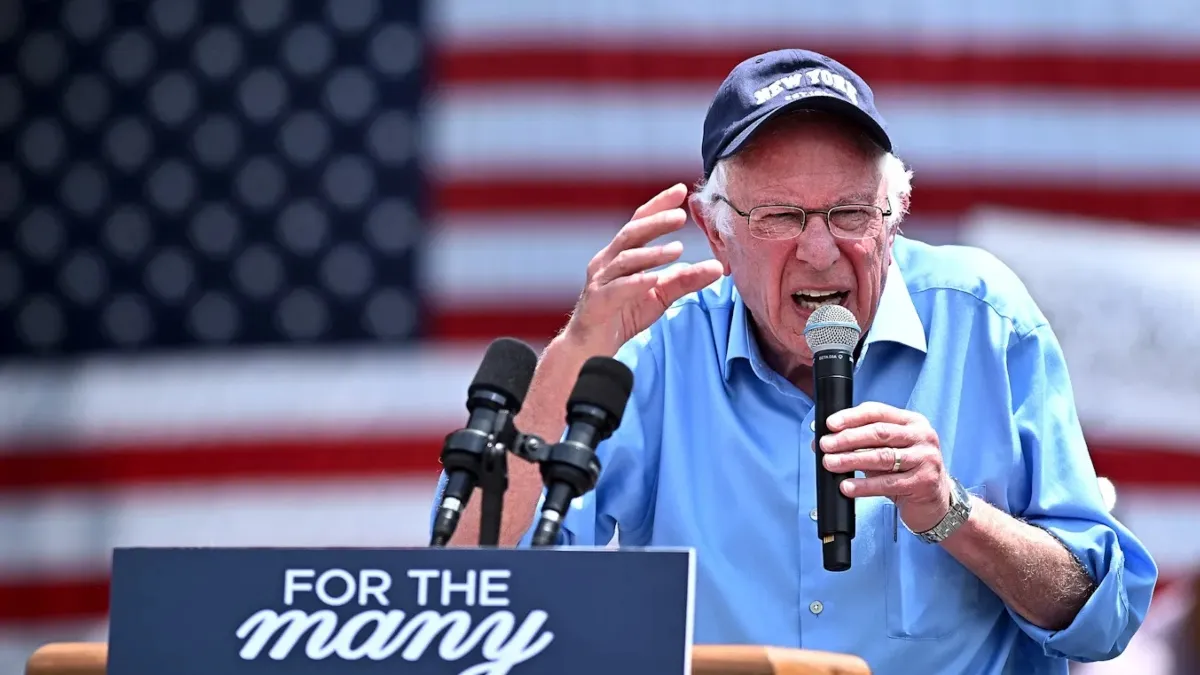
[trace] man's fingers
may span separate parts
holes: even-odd
[[[723,267],[719,261],[712,259],[693,264],[681,265],[660,272],[658,282],[655,290],[664,308],[669,306],[683,296],[700,290],[711,284],[721,277],[723,273]]]
[[[884,447],[897,447],[902,448],[914,445],[920,441],[914,428],[889,422],[876,422],[867,425],[843,430],[821,437],[821,450],[826,453],[840,453]]]
[[[631,220],[636,220],[667,209],[680,206],[687,195],[687,187],[682,184],[676,184],[659,193],[635,210]]]
[[[913,469],[920,462],[920,456],[913,453],[907,453],[902,449],[885,447],[862,450],[857,452],[825,455],[824,460],[825,468],[834,473],[849,473],[857,471],[868,473],[903,472]],[[897,456],[900,460],[900,467],[895,469]]]
[[[601,269],[592,281],[602,285],[637,272],[640,272],[675,261],[683,253],[683,243],[675,241],[661,246],[627,249],[617,254],[608,265]]]
[[[607,283],[604,287],[606,294],[614,298],[623,298],[627,302],[633,302],[640,299],[658,284],[660,271],[646,271],[644,272],[636,272],[627,276],[621,277]]]
[[[624,251],[644,246],[660,236],[679,230],[687,221],[686,211],[677,208],[664,211],[631,221],[621,228],[611,241],[593,257],[588,266],[588,276],[592,278]]]
[[[843,480],[840,484],[841,490],[846,496],[858,498],[865,497],[886,497],[893,498],[902,497],[913,494],[922,479],[912,472],[905,473],[891,473],[869,477]]]
[[[672,208],[637,219],[631,221],[621,228],[607,248],[610,255],[610,259],[622,251],[647,245],[658,237],[677,231],[687,223],[687,213],[681,208]]]
[[[880,402],[871,401],[831,414],[827,420],[827,426],[832,432],[879,422],[898,424],[904,424],[910,421],[913,416],[909,411],[896,408]]]

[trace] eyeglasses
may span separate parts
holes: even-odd
[[[712,200],[723,202],[739,215],[746,219],[750,234],[756,238],[766,240],[784,240],[797,237],[805,230],[808,215],[823,214],[828,229],[834,237],[851,240],[857,240],[876,236],[883,230],[885,218],[891,216],[890,199],[886,210],[877,206],[853,204],[837,206],[825,211],[804,209],[788,205],[763,205],[754,207],[748,212],[741,211],[722,195],[715,195]]]

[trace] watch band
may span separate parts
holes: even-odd
[[[948,537],[966,522],[970,515],[972,506],[969,493],[957,479],[951,478],[952,485],[949,508],[947,513],[939,523],[927,531],[913,533],[925,543],[939,543]]]

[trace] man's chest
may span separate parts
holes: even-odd
[[[892,502],[884,498],[856,499],[851,570],[833,573],[823,568],[815,499],[817,463],[814,451],[813,410],[809,400],[760,387],[732,388],[726,403],[697,408],[666,421],[650,515],[643,530],[622,538],[622,544],[695,547],[697,554],[697,631],[707,628],[734,639],[788,639],[782,644],[820,645],[833,622],[860,627],[864,634],[903,640],[941,640],[978,613],[994,615],[990,592],[971,573],[939,547],[921,542],[904,527]],[[937,424],[957,418],[958,397],[926,395],[893,378],[888,386],[860,386],[856,400],[879,400],[898,407],[918,407]],[[989,462],[955,461],[966,484],[980,494]],[[1004,442],[1002,429],[975,429],[982,447]],[[954,455],[954,444],[971,440],[954,429],[946,453]],[[1003,488],[992,473],[990,488]]]

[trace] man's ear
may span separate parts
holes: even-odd
[[[704,233],[714,257],[723,267],[723,274],[729,276],[731,272],[727,247],[728,243],[724,236],[717,227],[716,222],[706,217],[706,210],[698,194],[692,192],[687,199],[688,210],[692,219]]]

